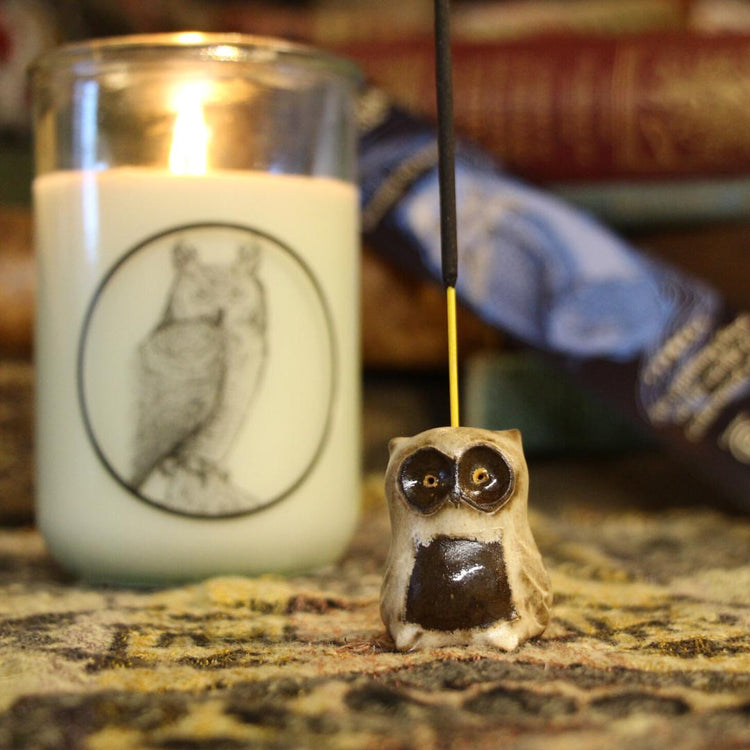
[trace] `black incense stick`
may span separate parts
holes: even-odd
[[[446,289],[448,320],[448,354],[451,427],[459,427],[459,404],[456,305],[456,286],[458,271],[455,178],[455,140],[453,120],[452,61],[450,41],[450,0],[435,0],[435,58],[438,128],[438,152],[442,275]]]
[[[455,287],[458,272],[455,180],[455,141],[453,117],[452,68],[450,37],[450,0],[435,0],[435,50],[438,136],[439,176],[441,242],[441,256],[443,280],[446,287]]]

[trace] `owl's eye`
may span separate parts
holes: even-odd
[[[506,503],[511,494],[514,483],[513,472],[509,464],[502,454],[490,446],[478,445],[467,450],[460,459],[458,472],[460,488],[463,496],[469,504],[484,512],[493,512]]]
[[[439,479],[435,474],[429,473],[424,476],[422,483],[424,487],[428,488],[432,488],[437,487],[439,483]]]
[[[490,474],[488,470],[483,466],[475,468],[471,476],[471,481],[473,486],[478,487],[485,485],[490,481]]]
[[[453,475],[453,462],[448,456],[433,448],[423,448],[406,458],[400,467],[399,478],[402,491],[408,503],[422,514],[427,515],[436,512],[451,492],[454,480]]]

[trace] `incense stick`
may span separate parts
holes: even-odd
[[[459,401],[455,289],[458,273],[455,174],[455,139],[453,118],[452,71],[450,39],[450,0],[435,0],[435,51],[438,136],[441,253],[442,274],[447,296],[449,377],[450,412],[452,428],[459,426]]]
[[[458,365],[457,348],[456,313],[456,302],[455,287],[450,285],[447,289],[448,335],[449,376],[450,422],[452,427],[459,427],[459,421]]]

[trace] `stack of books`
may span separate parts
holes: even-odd
[[[612,226],[634,244],[715,284],[735,307],[747,307],[750,296],[750,273],[743,250],[750,236],[750,10],[741,3],[724,0],[454,0],[453,12],[454,107],[457,135],[483,148],[509,173],[553,193]],[[209,19],[213,27],[296,38],[354,58],[371,81],[406,109],[429,118],[435,117],[434,61],[431,0],[416,0],[408,4],[391,0],[364,0],[354,4],[331,0],[307,4],[217,4]]]

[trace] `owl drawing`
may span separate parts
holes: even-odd
[[[549,580],[527,520],[528,473],[518,430],[492,431],[467,427],[440,427],[409,438],[392,439],[385,486],[390,514],[392,537],[381,593],[381,616],[399,651],[453,645],[478,645],[510,650],[542,632],[548,623],[551,603]]]
[[[182,241],[172,248],[173,278],[161,320],[137,347],[137,419],[131,483],[141,494],[163,506],[195,515],[222,515],[246,511],[257,505],[257,500],[233,484],[223,464],[244,421],[261,378],[267,354],[265,293],[258,275],[259,248],[240,246],[232,263],[213,264],[202,261],[196,249]]]

